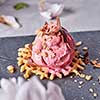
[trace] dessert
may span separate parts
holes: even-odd
[[[18,62],[18,66],[21,66],[21,72],[25,72],[24,76],[28,76],[29,77],[31,73],[38,75],[40,75],[40,78],[43,79],[44,77],[52,80],[56,76],[60,78],[62,78],[62,75],[66,76],[70,74],[69,73],[73,72],[77,74],[78,75],[80,75],[78,71],[77,70],[78,68],[83,70],[84,68],[84,67],[80,65],[85,65],[85,64],[80,57],[80,60],[78,57],[78,53],[79,52],[75,51],[75,43],[72,37],[65,28],[62,27],[60,23],[60,20],[57,16],[57,21],[55,22],[48,23],[46,22],[40,29],[36,31],[36,36],[34,41],[30,44],[26,44],[24,48],[19,48],[18,51],[18,59],[17,57]]]

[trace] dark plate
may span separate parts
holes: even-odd
[[[100,100],[100,85],[97,80],[98,80],[98,76],[100,75],[100,69],[93,69],[93,66],[89,65],[87,65],[85,70],[84,73],[91,74],[93,75],[93,79],[90,81],[88,81],[88,82],[83,79],[79,78],[78,76],[73,78],[72,79],[68,76],[62,79],[55,79],[53,82],[57,83],[62,89],[64,95],[66,99],[67,100],[94,100],[94,97],[93,97],[91,93],[89,93],[88,89],[91,87],[93,87],[98,94],[97,98],[95,100]],[[10,64],[14,65],[18,69],[16,62],[17,53],[17,49],[24,46],[25,43],[29,43],[33,41],[35,36],[25,36],[21,37],[14,37],[4,38],[0,38],[0,78],[19,77],[17,76],[21,75],[18,70],[13,74],[9,74],[7,71],[6,67]],[[96,31],[92,32],[81,32],[71,33],[77,42],[78,41],[83,41],[83,45],[79,48],[81,49],[84,45],[85,46],[89,47],[89,49],[90,58],[95,58],[99,57],[100,59],[98,52],[100,52],[100,31]],[[86,83],[84,83],[82,88],[78,89],[79,83],[77,82],[76,84],[74,81],[76,78],[78,81],[82,80]],[[48,80],[42,80],[42,82],[45,86]],[[91,85],[95,82],[95,86]],[[84,99],[81,98],[84,97]]]

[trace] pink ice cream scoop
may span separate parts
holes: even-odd
[[[32,55],[31,59],[32,59],[34,63],[42,67],[48,67],[48,68],[53,70],[56,71],[60,72],[61,70],[66,69],[71,70],[71,67],[69,66],[72,61],[73,58],[75,53],[75,45],[74,41],[72,37],[67,31],[67,30],[62,27],[61,27],[59,19],[58,18],[57,22],[53,22],[48,24],[49,23],[45,23],[45,25],[37,32],[37,36],[36,37],[32,47]]]

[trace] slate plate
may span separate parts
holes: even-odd
[[[94,68],[90,65],[87,65],[86,70],[85,69],[84,73],[92,74],[93,76],[93,80],[89,81],[88,82],[83,79],[82,79],[77,76],[73,78],[72,79],[68,76],[62,79],[55,79],[54,82],[58,84],[62,89],[62,91],[66,99],[66,100],[100,100],[100,85],[97,80],[98,80],[98,75],[100,75],[100,69],[92,69]],[[17,49],[24,46],[25,43],[29,43],[33,41],[35,36],[25,36],[21,37],[14,37],[4,38],[0,38],[0,78],[7,78],[15,76],[13,77],[18,77],[20,75],[19,70],[17,70],[14,74],[9,74],[7,71],[6,67],[10,64],[15,65],[17,69],[20,69],[17,66],[16,61],[17,53]],[[80,49],[84,46],[88,46],[89,48],[89,50],[90,58],[94,58],[99,57],[100,59],[98,52],[100,52],[100,31],[95,31],[93,32],[81,32],[71,33],[76,41],[83,41],[83,44],[81,48]],[[98,94],[98,97],[95,99],[94,99],[92,95],[88,90],[91,87],[93,87]],[[82,88],[78,89],[79,84],[78,82],[76,83],[73,81],[76,79],[79,81],[82,80],[86,83],[84,83]],[[45,86],[48,80],[42,80],[42,82]],[[95,86],[91,85],[95,82]]]

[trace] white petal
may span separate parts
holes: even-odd
[[[47,87],[48,88],[47,91],[48,100],[65,100],[60,87],[52,82],[48,82]]]
[[[8,99],[9,100],[14,100],[16,93],[16,88],[12,82],[7,79],[1,79],[1,88],[4,92],[5,93],[4,96],[5,94]]]
[[[14,77],[9,79],[12,81],[10,82],[14,82],[12,83],[16,84],[16,78]]]
[[[19,23],[16,21],[15,17],[11,16],[9,16],[1,15],[1,16],[5,21],[8,25],[12,26],[12,27],[17,29],[21,27]]]
[[[46,99],[45,98],[46,95],[45,94],[45,89],[39,81],[35,78],[31,78],[30,80],[24,83],[18,92],[16,96],[16,100],[48,100]]]
[[[23,84],[25,80],[21,77],[18,77],[17,81],[18,79],[18,84],[17,82],[19,88],[22,84]]]

